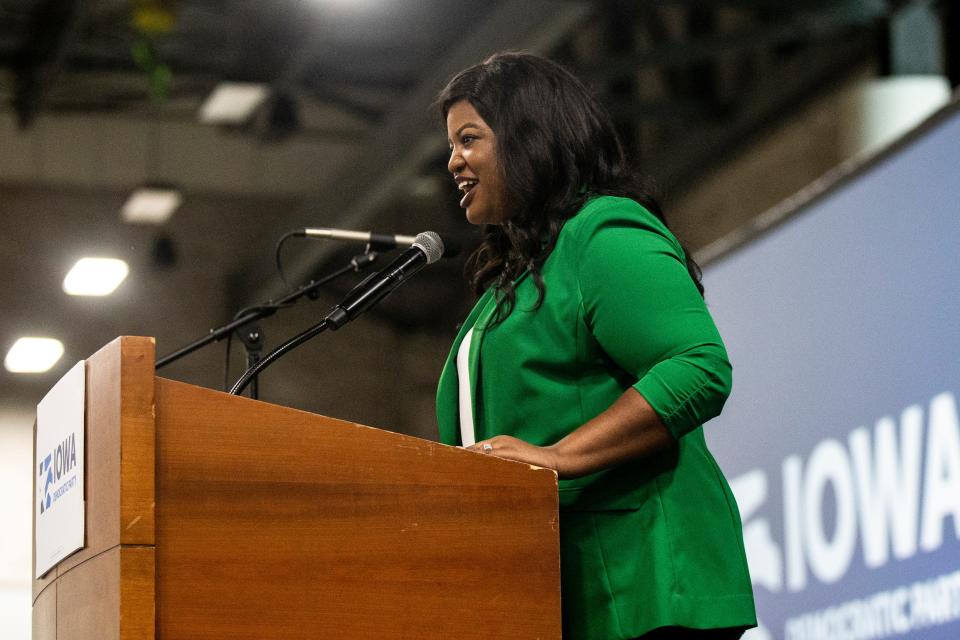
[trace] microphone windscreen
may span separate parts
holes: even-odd
[[[427,260],[427,264],[432,264],[441,258],[444,253],[444,243],[437,233],[430,231],[425,231],[417,235],[415,241],[412,246],[418,247],[425,253]]]

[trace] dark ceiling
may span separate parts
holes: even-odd
[[[14,73],[11,100],[22,125],[27,127],[40,112],[134,111],[160,110],[168,117],[194,118],[194,110],[176,108],[206,96],[218,82],[229,80],[270,84],[283,101],[323,101],[354,113],[371,124],[382,119],[397,98],[410,90],[461,34],[459,26],[466,15],[475,23],[497,7],[497,2],[450,2],[439,0],[394,3],[375,0],[370,2],[136,1],[4,0],[0,5],[0,62]],[[362,135],[362,131],[313,130],[309,126],[295,129],[298,135]]]
[[[634,158],[667,194],[679,192],[757,134],[866,63],[892,73],[898,61],[890,43],[891,24],[910,3],[879,0],[597,1],[398,1],[0,0],[0,97],[11,126],[0,131],[0,144],[35,151],[41,165],[55,123],[80,129],[124,121],[135,135],[139,130],[182,131],[179,155],[146,162],[145,181],[178,181],[186,202],[166,229],[122,228],[115,214],[127,193],[144,180],[127,177],[119,160],[86,182],[45,170],[36,176],[0,151],[0,214],[10,230],[2,241],[6,299],[15,301],[0,323],[2,348],[37,321],[73,338],[63,368],[118,333],[155,335],[164,354],[230,319],[235,310],[282,294],[273,259],[274,244],[284,231],[303,226],[370,228],[409,234],[429,228],[474,242],[445,174],[445,140],[429,102],[451,73],[499,49],[531,49],[554,57],[583,77],[610,109]],[[288,154],[304,177],[285,190],[245,188],[244,179],[218,181],[182,167],[206,151],[190,152],[189,137],[198,135],[197,110],[216,85],[225,80],[268,84],[272,98],[247,124],[218,132],[230,149],[252,149],[253,155]],[[389,300],[373,315],[398,335],[448,335],[471,301],[459,279],[463,257],[418,275],[420,284]],[[108,302],[63,301],[58,288],[67,248],[79,252],[82,243],[115,241],[146,272],[144,288]],[[288,243],[283,256],[291,279],[300,283],[345,263],[359,248],[299,241]],[[58,373],[25,381],[3,371],[3,401],[35,400]],[[213,386],[219,383],[218,356],[202,356],[173,374]],[[929,8],[948,25],[957,22],[951,2]],[[357,277],[327,289],[319,304],[337,298]],[[164,241],[177,259],[161,265],[156,253]],[[80,152],[73,164],[99,165],[99,156]],[[293,326],[267,330],[271,347]],[[296,149],[309,147],[319,153],[297,161]],[[303,328],[317,309],[289,322]],[[167,141],[144,142],[147,155]],[[955,75],[955,48],[946,69]]]

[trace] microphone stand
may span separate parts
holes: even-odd
[[[382,299],[427,264],[434,262],[442,256],[443,244],[437,233],[425,232],[418,235],[413,245],[393,262],[378,273],[374,273],[354,288],[340,304],[334,306],[323,320],[280,345],[244,372],[230,390],[229,394],[238,395],[252,382],[261,371],[285,354],[301,345],[328,329],[336,330]]]
[[[265,357],[257,362],[244,373],[229,391],[230,395],[239,395],[250,382],[255,381],[259,372],[293,349],[308,341],[331,326],[329,320],[325,319],[290,339],[271,352]]]
[[[246,352],[246,370],[255,365],[261,359],[261,354],[265,339],[259,321],[246,328],[237,332]],[[258,383],[256,379],[251,382],[249,398],[258,399],[259,393]]]
[[[328,282],[351,271],[358,271],[371,265],[377,259],[378,253],[370,251],[354,257],[347,266],[341,268],[334,272],[300,287],[276,302],[269,301],[265,304],[253,307],[242,313],[232,321],[220,327],[213,329],[205,336],[157,360],[154,369],[159,369],[185,356],[210,343],[224,339],[234,331],[257,320],[273,315],[278,309],[289,306],[304,295],[315,297],[317,293],[317,289]],[[259,352],[255,355],[259,360]],[[254,357],[248,353],[248,358]]]

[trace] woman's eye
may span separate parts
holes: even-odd
[[[461,142],[462,144],[466,145],[475,140],[476,138],[475,136],[471,135],[466,135],[462,137]]]

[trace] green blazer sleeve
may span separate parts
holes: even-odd
[[[578,280],[586,324],[606,353],[623,369],[636,377],[634,387],[651,405],[677,439],[719,414],[731,388],[731,367],[723,344],[702,297],[688,274],[683,251],[676,240],[658,219],[634,201],[616,198],[589,216],[577,216]]]

